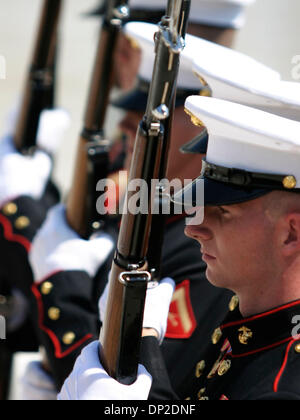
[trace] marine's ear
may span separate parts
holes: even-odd
[[[285,257],[290,257],[297,253],[300,253],[300,212],[294,212],[288,214],[285,218],[284,236],[283,247],[283,252]]]

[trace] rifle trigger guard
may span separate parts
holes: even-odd
[[[136,283],[147,283],[151,282],[152,278],[150,273],[146,271],[129,271],[127,272],[122,272],[119,276],[119,281],[121,284],[126,286],[133,285]]]

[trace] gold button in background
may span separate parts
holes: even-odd
[[[57,321],[60,317],[60,309],[55,307],[51,307],[48,311],[48,317],[53,321]]]
[[[49,295],[51,292],[54,286],[53,285],[51,282],[44,282],[41,287],[41,293],[44,295]]]
[[[69,345],[73,343],[74,342],[76,337],[74,333],[73,332],[69,332],[65,334],[64,335],[62,339],[62,340],[65,345]]]
[[[15,227],[20,230],[26,229],[30,224],[30,221],[28,217],[24,216],[20,216],[15,222]]]
[[[4,206],[2,211],[6,216],[10,216],[16,214],[18,210],[18,208],[16,204],[12,202],[11,202],[9,203],[8,203]]]

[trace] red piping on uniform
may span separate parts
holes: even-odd
[[[268,346],[251,351],[246,353],[240,354],[235,355],[231,353],[231,357],[234,358],[239,358],[249,356],[259,352],[265,351],[278,346],[287,342],[294,339],[292,337],[288,337],[288,338],[281,341]]]
[[[261,314],[248,318],[237,321],[232,322],[225,324],[220,327],[222,329],[238,325],[248,323],[246,322],[251,322],[256,320],[270,315],[281,311],[300,304],[300,300],[297,300],[297,301],[290,303],[280,307]]]
[[[29,253],[31,246],[31,244],[29,240],[24,237],[20,235],[14,234],[13,231],[11,223],[8,219],[1,214],[0,215],[0,224],[2,224],[4,231],[4,235],[5,239],[11,242],[16,242],[22,245],[28,253]]]
[[[61,346],[59,341],[55,334],[53,332],[43,325],[44,318],[43,315],[43,309],[44,309],[42,300],[41,295],[37,288],[35,284],[33,285],[32,286],[32,291],[35,296],[37,300],[39,317],[39,328],[45,332],[48,335],[52,342],[54,346],[55,350],[55,356],[57,359],[61,359],[65,357],[71,353],[77,348],[81,346],[84,342],[93,337],[93,335],[92,334],[88,334],[75,344],[66,351],[64,352],[61,351]]]
[[[284,371],[286,367],[288,359],[288,354],[291,347],[295,341],[293,338],[287,347],[283,364],[274,382],[273,389],[276,394],[278,391],[279,382]]]

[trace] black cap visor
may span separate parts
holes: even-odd
[[[253,200],[267,194],[273,190],[269,189],[254,189],[247,187],[241,187],[217,181],[201,176],[196,179],[186,187],[178,192],[173,196],[172,201],[177,204],[182,205],[186,208],[193,207],[210,206],[233,205]]]
[[[206,154],[208,145],[208,138],[209,138],[207,130],[204,126],[200,134],[192,140],[180,148],[180,151],[185,154]]]

